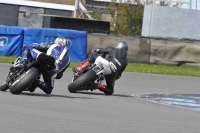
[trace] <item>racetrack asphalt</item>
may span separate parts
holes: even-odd
[[[160,104],[137,98],[130,96],[133,94],[144,94],[148,93],[155,94],[200,94],[200,78],[198,77],[175,76],[150,74],[134,73],[124,72],[121,78],[115,83],[115,91],[113,95],[109,96],[104,95],[101,91],[86,92],[86,91],[73,94],[68,91],[67,87],[72,78],[72,72],[69,67],[64,74],[63,78],[55,81],[55,87],[51,95],[47,95],[38,88],[34,93],[24,92],[19,95],[12,95],[9,91],[3,92],[0,91],[0,133],[200,133],[200,112],[188,109]],[[10,64],[0,64],[0,83],[4,83],[9,70]]]

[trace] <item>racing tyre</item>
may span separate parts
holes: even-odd
[[[0,86],[0,89],[1,91],[5,91],[9,88],[6,84],[6,82]]]
[[[69,83],[68,88],[69,92],[74,93],[78,91],[78,90],[82,90],[82,87],[86,86],[88,83],[96,78],[96,72],[92,71],[94,70],[90,70],[85,73],[80,77],[74,81],[70,84]]]
[[[9,87],[11,93],[14,94],[19,94],[23,91],[25,91],[32,83],[33,85],[33,83],[39,76],[39,72],[37,68],[31,67],[33,68],[30,68],[27,72],[20,76],[20,78],[13,83],[10,87],[10,89]]]

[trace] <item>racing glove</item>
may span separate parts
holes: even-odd
[[[37,58],[37,59],[41,66],[40,67],[41,71],[49,71],[55,69],[56,67],[54,63],[55,63],[55,59],[52,57],[43,53],[40,53],[38,57]]]

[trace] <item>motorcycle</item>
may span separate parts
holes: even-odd
[[[44,67],[42,67],[42,63],[40,63],[37,61],[32,61],[31,59],[27,59],[23,64],[24,65],[21,65],[21,61],[19,60],[23,57],[18,57],[13,63],[13,64],[9,72],[5,82],[0,86],[0,90],[3,91],[5,91],[9,89],[12,94],[19,94],[23,91],[31,91],[30,89],[34,87],[34,82],[39,79]],[[48,67],[47,68],[48,70]]]
[[[96,85],[98,85],[102,84],[105,80],[105,78],[103,72],[104,68],[103,64],[98,65],[94,64],[91,64],[90,66],[86,68],[86,67],[81,70],[81,71],[77,73],[78,72],[73,72],[73,76],[74,74],[72,81],[68,86],[68,88],[69,92],[74,93],[76,93],[78,91],[89,90],[93,91]],[[103,57],[105,56],[99,55]],[[91,53],[94,54],[96,53]]]

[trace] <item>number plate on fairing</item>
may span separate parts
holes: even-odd
[[[98,66],[96,66],[91,69],[97,73],[104,69],[102,65]]]

